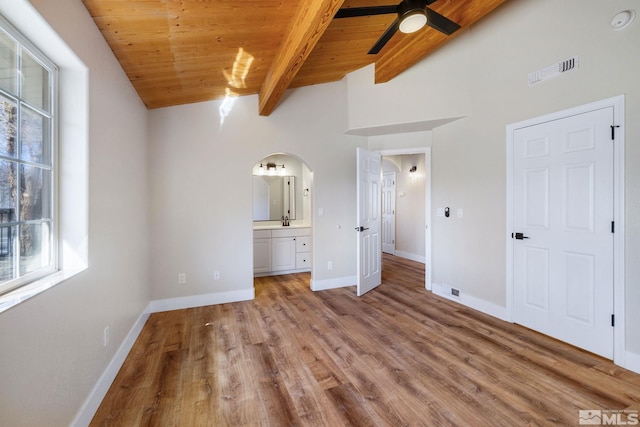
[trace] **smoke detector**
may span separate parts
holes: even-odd
[[[621,12],[620,12],[613,17],[610,24],[614,30],[621,30],[626,28],[632,23],[635,18],[636,14],[634,10],[626,10]]]

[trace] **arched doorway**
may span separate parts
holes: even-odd
[[[252,169],[253,181],[253,245],[254,277],[307,272],[312,272],[312,192],[313,174],[304,161],[293,155],[279,153],[266,156],[255,163]]]

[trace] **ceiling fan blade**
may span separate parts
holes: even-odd
[[[377,15],[382,14],[392,14],[397,13],[397,5],[389,5],[385,6],[379,6],[361,7],[345,8],[339,9],[334,18],[343,18],[365,16]]]
[[[397,32],[399,25],[399,21],[397,17],[394,21],[387,29],[383,34],[376,42],[373,47],[369,50],[368,54],[377,54],[386,44],[393,36]]]
[[[427,19],[427,24],[433,28],[447,35],[451,34],[460,28],[460,25],[452,21],[440,14],[434,11],[427,7],[426,9]]]

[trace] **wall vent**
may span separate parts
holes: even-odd
[[[528,76],[529,85],[534,85],[564,73],[578,68],[579,63],[577,54],[572,57],[541,69],[531,72]]]

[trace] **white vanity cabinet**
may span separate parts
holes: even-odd
[[[295,237],[272,237],[271,242],[271,271],[275,271],[292,270],[296,268],[296,246]]]
[[[284,228],[264,230],[254,230],[254,275],[260,276],[292,273],[299,272],[310,271],[311,265],[311,237],[310,228]]]
[[[254,230],[253,250],[254,264],[254,273],[268,273],[271,269],[271,234],[270,230]]]

